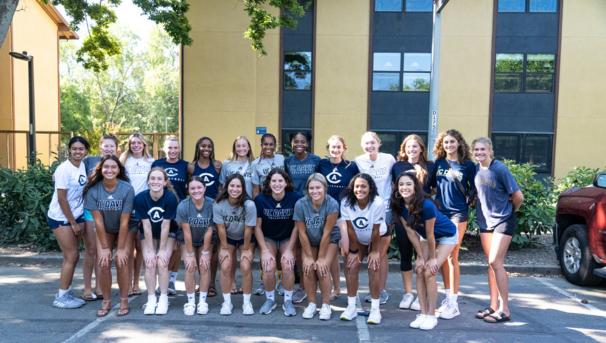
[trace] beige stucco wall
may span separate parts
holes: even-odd
[[[12,109],[12,89],[11,58],[9,55],[11,44],[11,33],[9,28],[9,30],[3,44],[0,48],[0,130],[13,130]],[[9,158],[12,154],[11,150],[12,140],[12,136],[5,133],[0,133],[0,165],[4,167],[9,167]],[[7,144],[7,137],[8,139],[8,147]]]
[[[256,136],[255,127],[267,127],[267,132],[278,136],[279,114],[279,30],[268,31],[263,42],[268,53],[268,57],[260,58],[258,52],[251,49],[251,41],[243,38],[243,33],[249,24],[249,17],[243,10],[243,3],[231,1],[200,0],[192,2],[188,16],[193,29],[190,35],[194,41],[192,46],[184,48],[183,130],[184,140],[184,160],[193,160],[196,140],[204,136],[212,138],[215,144],[216,159],[224,160],[231,151],[233,142],[238,135],[246,135],[252,144],[255,155],[260,154],[260,136]]]
[[[606,165],[604,154],[606,143],[606,98],[604,94],[604,81],[606,77],[606,66],[603,62],[606,55],[606,22],[603,17],[606,12],[606,1],[598,0],[575,0],[573,1],[564,1],[562,34],[557,134],[555,162],[555,177],[562,178],[573,166],[584,166],[603,169]]]

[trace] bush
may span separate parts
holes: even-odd
[[[599,172],[599,168],[597,169],[593,169],[580,166],[582,167],[573,167],[571,171],[567,175],[567,176],[559,180],[560,182],[554,189],[554,197],[553,201],[554,205],[556,204],[559,196],[563,191],[573,188],[576,188],[588,186],[592,184],[595,176]]]
[[[34,243],[39,251],[59,250],[59,246],[47,223],[47,213],[54,191],[54,184],[51,177],[60,162],[54,162],[50,167],[45,165],[38,158],[36,162],[25,170],[21,169],[16,171],[6,168],[0,167],[0,244],[23,243]]]

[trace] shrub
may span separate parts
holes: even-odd
[[[560,194],[564,191],[572,188],[583,187],[591,185],[594,179],[595,175],[599,173],[599,169],[593,169],[580,166],[582,167],[573,167],[571,171],[567,175],[567,176],[559,180],[560,182],[554,189],[554,195],[553,204],[557,203],[558,198]]]

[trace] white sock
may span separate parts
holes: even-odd
[[[201,303],[206,303],[207,293],[208,292],[200,292],[199,297],[200,304]]]
[[[449,289],[445,289],[446,299],[448,299],[448,301],[451,297],[451,290]]]
[[[70,290],[70,289],[65,290],[59,289],[59,297],[62,297],[67,294]]]
[[[354,307],[356,306],[357,298],[357,297],[353,296],[355,297],[349,297],[348,295],[348,306],[354,306]]]
[[[67,290],[70,291],[72,290],[72,286],[70,284]]]
[[[148,302],[151,302],[155,303],[156,301],[156,296],[154,295],[148,295]]]
[[[371,307],[373,308],[377,308],[377,310],[380,306],[380,299],[371,299]]]
[[[286,291],[285,289],[284,293],[284,297],[285,295],[284,301],[292,300],[293,291],[292,290],[290,291]]]
[[[231,293],[226,293],[228,294],[223,293],[224,302],[228,302],[231,303]]]
[[[188,292],[187,296],[188,300],[188,304],[189,303],[195,304],[195,293],[191,293],[190,295]]]
[[[275,302],[275,290],[271,290],[273,291],[266,291],[266,298],[270,300],[274,300]]]
[[[161,294],[159,298],[160,301],[168,301],[168,295],[166,294]]]
[[[244,301],[246,302],[246,301],[250,302],[251,300],[251,294],[243,294]]]
[[[175,283],[176,281],[177,275],[178,277],[178,272],[172,272],[171,270],[170,274],[170,278],[169,282],[171,282]]]
[[[450,302],[455,303],[457,303],[458,294],[452,294],[450,298]]]

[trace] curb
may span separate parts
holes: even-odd
[[[61,267],[63,259],[61,256],[39,255],[0,255],[0,266],[11,264],[32,265],[39,265],[45,267]],[[555,265],[505,265],[505,269],[509,272],[524,274],[562,275],[560,267]],[[464,275],[478,275],[487,274],[488,270],[488,266],[484,264],[468,263],[460,263],[460,273]],[[389,273],[400,273],[400,262],[389,262]],[[252,270],[259,270],[260,263],[256,259],[252,265]],[[367,265],[365,262],[362,267],[363,272],[367,270]],[[82,261],[81,257],[78,263],[78,267],[81,267]],[[183,261],[181,261],[181,269],[184,269]],[[343,262],[341,262],[341,270],[344,268]]]

